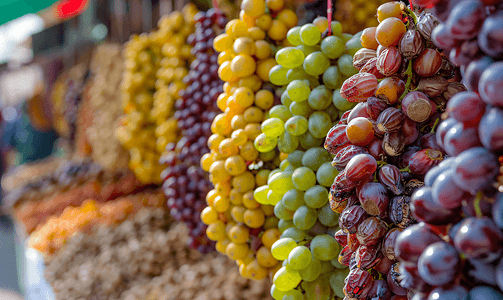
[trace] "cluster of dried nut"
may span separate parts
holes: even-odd
[[[96,48],[91,62],[92,84],[90,91],[90,103],[92,118],[92,125],[85,131],[92,147],[92,158],[106,169],[118,169],[127,167],[129,156],[120,143],[115,137],[115,131],[119,126],[119,120],[123,113],[121,100],[120,85],[123,69],[123,60],[121,56],[121,45],[117,44],[104,44]]]
[[[142,209],[133,218],[125,221],[116,228],[98,227],[92,235],[79,234],[70,239],[65,247],[48,261],[45,276],[54,289],[57,299],[126,299],[172,300],[199,299],[268,299],[270,284],[267,280],[256,282],[241,277],[235,264],[225,257],[213,253],[202,255],[195,250],[189,249],[185,246],[189,231],[183,223],[171,224],[168,213],[159,208],[157,209]]]

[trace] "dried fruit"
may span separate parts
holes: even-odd
[[[382,112],[379,116],[377,120],[377,125],[378,129],[385,133],[393,132],[398,131],[401,127],[406,116],[399,110],[393,107],[389,107]]]
[[[447,87],[443,94],[442,94],[445,99],[448,100],[457,93],[467,91],[467,89],[462,83],[454,82],[449,82]]]
[[[388,194],[386,189],[381,183],[375,182],[369,182],[362,186],[359,191],[358,197],[362,206],[369,215],[383,217],[386,215],[389,202]]]
[[[408,30],[403,36],[399,43],[398,48],[405,59],[412,59],[418,56],[425,48],[425,43],[421,35],[418,31],[414,30]]]
[[[375,92],[375,96],[385,101],[387,104],[392,105],[397,102],[400,97],[405,91],[405,82],[398,77],[392,76],[394,77],[388,77],[384,79],[379,83],[377,88]]]
[[[385,77],[383,74],[381,74],[377,68],[377,57],[373,58],[372,58],[360,69],[360,73],[366,73],[373,74],[377,79],[381,79]]]
[[[352,145],[347,145],[339,151],[336,154],[332,161],[332,166],[336,168],[336,169],[340,171],[344,170],[344,169],[348,163],[355,155],[362,154],[367,154],[368,152],[366,148],[358,146]]]
[[[380,244],[369,246],[361,245],[357,250],[355,256],[356,263],[358,268],[366,270],[370,269],[376,265],[380,262],[380,258],[382,254],[380,250]]]
[[[362,222],[358,227],[357,234],[358,241],[363,245],[374,245],[380,242],[382,238],[383,238],[387,231],[387,226],[385,222],[376,217],[369,217]]]
[[[396,73],[400,69],[402,62],[402,57],[397,47],[390,47],[383,50],[379,56],[377,60],[376,67],[380,73],[386,76],[390,76]]]
[[[432,110],[432,106],[430,101],[427,95],[421,92],[414,91],[407,94],[402,101],[402,105],[401,110],[412,120],[418,122],[422,122],[428,119],[431,114]]]
[[[359,70],[372,58],[378,57],[377,56],[376,51],[372,49],[365,48],[361,48],[363,49],[358,50],[353,57],[353,66]]]
[[[377,79],[375,76],[369,73],[360,73],[356,74],[344,81],[340,91],[341,96],[348,100],[350,102],[362,102],[366,101],[368,97],[373,96],[378,84]]]
[[[405,146],[404,139],[403,135],[399,132],[394,131],[396,132],[387,133],[385,134],[383,139],[382,146],[386,153],[390,156],[399,156],[403,151]]]
[[[419,82],[417,89],[425,94],[430,97],[433,97],[441,95],[447,88],[449,84],[449,83],[444,77],[440,76],[433,76],[435,77],[426,78],[422,78]]]
[[[378,178],[380,183],[393,193],[396,195],[401,195],[404,191],[403,178],[402,174],[398,168],[394,165],[387,164],[380,168]]]
[[[431,40],[431,34],[434,28],[438,26],[440,22],[435,16],[430,13],[425,13],[420,16],[416,27],[420,34],[427,40]]]
[[[409,161],[409,168],[413,174],[418,175],[424,175],[432,168],[437,165],[443,160],[443,156],[441,151],[434,149],[424,149],[419,151],[412,155]]]
[[[343,211],[339,217],[339,227],[346,233],[353,234],[357,232],[359,225],[363,222],[369,217],[366,211],[360,205],[354,205],[348,208]]]
[[[410,204],[410,197],[405,195],[400,195],[402,196],[397,196],[393,197],[390,201],[389,210],[389,216],[392,221],[396,225],[401,228],[405,228],[411,224],[415,221],[411,213]]]
[[[363,270],[359,268],[354,268],[356,269],[351,270],[345,280],[345,283],[343,291],[347,298],[352,299],[354,298],[359,299],[365,299],[367,295],[371,289],[373,280],[369,272]]]
[[[415,72],[421,77],[430,77],[434,75],[439,71],[442,66],[442,58],[440,54],[437,50],[428,48],[423,50],[417,58],[413,60],[413,68]]]
[[[383,111],[388,108],[388,106],[385,101],[379,98],[373,97],[369,97],[366,103],[366,111],[370,118],[374,120],[376,120]]]
[[[349,141],[346,134],[346,129],[347,125],[337,125],[333,127],[332,127],[327,134],[327,136],[324,144],[324,148],[330,153],[334,155],[337,153],[337,147],[344,145],[349,143]]]
[[[405,229],[399,228],[393,228],[388,231],[383,239],[382,250],[383,253],[388,259],[393,260],[397,259],[395,253],[394,249],[395,247],[395,242],[396,238],[400,232],[401,232]]]

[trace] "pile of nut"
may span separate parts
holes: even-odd
[[[223,299],[227,300],[244,299],[270,299],[269,293],[270,283],[267,279],[259,282],[251,281],[240,276],[236,265],[228,259],[215,253],[203,255],[195,250],[189,249],[185,246],[189,231],[183,223],[171,223],[169,216],[162,208],[143,208],[134,217],[113,228],[104,226],[96,228],[91,235],[78,234],[69,240],[65,247],[47,261],[45,276],[55,291],[56,299],[121,299],[128,300],[137,299],[148,300]]]

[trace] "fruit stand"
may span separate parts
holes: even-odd
[[[26,247],[44,257],[44,275],[56,299],[181,299],[370,300],[503,299],[503,50],[503,2],[496,0],[413,0],[407,3],[394,1],[310,1],[258,0],[198,2],[130,1],[128,7],[145,8],[140,19],[128,24],[123,16],[111,19],[111,35],[106,41],[78,51],[39,96],[30,100],[29,119],[41,128],[57,131],[59,154],[7,170],[2,176],[3,206],[27,235]]]

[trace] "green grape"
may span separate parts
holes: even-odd
[[[317,45],[313,46],[301,45],[300,45],[296,47],[296,48],[302,51],[306,57],[310,54],[316,51],[320,51],[322,49]]]
[[[265,152],[261,152],[259,155],[259,157],[262,161],[266,162],[267,161],[271,161],[275,158],[276,158],[278,153],[277,153],[276,149],[273,149],[273,150]]]
[[[297,244],[293,239],[289,238],[281,238],[275,242],[272,246],[271,249],[271,253],[275,259],[279,260],[283,260],[287,259],[290,252],[296,247],[297,247]]]
[[[295,169],[293,166],[289,165],[284,171],[293,172]]]
[[[310,149],[312,148],[321,146],[323,143],[324,139],[318,139],[312,136],[310,132],[308,131],[303,134],[304,135],[299,136],[299,141],[301,145],[302,148],[306,149]]]
[[[326,114],[327,113],[330,116],[331,120],[334,124],[335,125],[339,119],[339,111],[332,103],[329,107],[324,110]]]
[[[290,112],[294,115],[298,116],[302,116],[307,117],[312,113],[313,109],[312,109],[307,101],[303,101],[305,102],[292,102],[292,103],[289,108]]]
[[[279,172],[280,172],[282,171],[278,168],[279,169],[275,169],[271,171],[270,172],[268,176],[268,180],[275,174]]]
[[[324,85],[331,89],[336,89],[341,87],[342,85],[342,77],[340,74],[337,66],[330,66],[323,74],[322,78]]]
[[[317,220],[317,212],[316,210],[305,205],[303,205],[296,210],[293,216],[293,220],[295,227],[296,227],[302,230],[308,230],[313,227]]]
[[[342,24],[338,21],[332,21],[331,23],[332,31],[332,35],[340,37],[342,34]]]
[[[302,158],[304,151],[298,150],[296,150],[288,155],[287,160],[291,163],[289,164],[297,168],[301,166],[302,166]]]
[[[316,45],[319,42],[321,38],[321,34],[319,30],[315,25],[311,24],[306,24],[301,27],[300,34],[300,38],[303,44],[310,46]]]
[[[286,258],[282,263],[282,265],[283,267],[288,266],[288,261]]]
[[[330,285],[336,296],[343,298],[345,297],[343,290],[345,282],[345,278],[349,275],[349,270],[345,265],[345,269],[338,269],[331,273],[329,279]]]
[[[351,109],[356,106],[357,103],[355,102],[350,102],[348,101],[340,95],[340,89],[338,89],[333,92],[333,94],[332,101],[334,105],[339,111],[344,112]]]
[[[323,85],[320,85],[312,90],[308,98],[308,102],[311,107],[312,108],[316,110],[324,110],[329,107],[330,104],[332,104],[332,93],[330,89]]]
[[[288,42],[294,46],[297,46],[302,44],[302,42],[300,38],[300,33],[301,27],[299,26],[297,26],[290,29],[287,34],[287,38]]]
[[[334,271],[334,266],[332,265],[330,261],[320,261],[322,268],[321,273],[324,274],[331,272],[333,269]]]
[[[303,282],[301,285],[306,294],[307,299],[318,300],[330,300],[332,295],[332,291],[329,279],[327,276],[319,276],[317,279],[311,282]]]
[[[310,248],[315,257],[320,260],[329,261],[337,257],[340,250],[339,245],[335,239],[331,236],[327,234],[322,235],[318,235],[311,241]],[[295,225],[295,218],[294,223]]]
[[[267,199],[268,203],[267,204],[271,205],[275,205],[280,202],[283,196],[283,194],[277,193],[271,190],[269,190],[267,195]]]
[[[284,132],[283,134],[279,136],[277,145],[279,150],[285,153],[291,153],[297,149],[299,145],[299,140],[297,136],[292,135],[288,132]]]
[[[293,289],[300,283],[302,279],[298,271],[288,266],[284,266],[278,270],[275,275],[273,279],[273,282],[276,286],[276,288],[282,291],[288,291]]]
[[[282,105],[287,107],[288,108],[293,101],[289,98],[288,94],[286,91],[281,94],[281,101]],[[269,112],[270,114],[270,111]]]
[[[286,91],[288,94],[290,99],[295,102],[302,102],[307,100],[311,91],[309,84],[310,83],[306,83],[306,81],[302,80],[294,80],[288,84]]]
[[[295,187],[296,188],[301,191],[305,191],[309,189],[315,185],[316,183],[316,176],[314,172],[310,169],[306,167],[300,167],[295,170],[292,176],[293,183]]]
[[[293,116],[286,121],[285,126],[286,131],[292,135],[297,136],[299,136],[305,133],[308,129],[308,119],[302,116]]]
[[[339,173],[339,171],[333,167],[332,168],[331,162],[324,162],[318,169],[316,174],[317,180],[318,183],[323,186],[327,187],[331,187],[335,178]]]
[[[282,199],[284,206],[288,209],[293,211],[297,210],[300,206],[304,205],[304,193],[296,189],[291,189],[285,193]]]
[[[282,300],[284,295],[286,294],[286,292],[278,290],[274,284],[271,286],[270,293],[274,300]]]
[[[299,242],[305,239],[306,235],[306,232],[295,227],[292,227],[287,229],[282,233],[281,237],[288,237],[293,239],[297,242]]]
[[[308,120],[308,125],[309,131],[315,138],[319,138],[321,139],[325,137],[332,126],[332,122],[330,116],[326,113],[322,111],[314,111],[310,116]]]
[[[320,84],[318,78],[314,76],[310,76],[306,79],[310,82],[309,83],[311,90],[319,86]]]
[[[311,261],[309,265],[305,268],[301,270],[299,270],[299,274],[304,281],[309,282],[313,281],[317,279],[321,273],[321,264],[319,260],[313,255],[312,256]]]
[[[272,228],[278,228],[279,219],[278,218],[274,216],[269,216],[271,217],[267,217],[265,221],[263,226],[264,230],[266,230]]]
[[[352,37],[352,38],[345,43],[346,52],[351,56],[354,56],[356,52],[362,48],[361,39],[362,31],[361,31],[357,33]]]
[[[330,59],[336,59],[343,55],[345,51],[345,45],[343,41],[339,37],[335,36],[329,36],[324,39],[323,40],[321,44],[321,49],[323,53],[324,54]]]
[[[275,58],[277,63],[285,68],[292,69],[301,66],[305,58],[303,51],[294,47],[285,47],[276,52]]]
[[[304,154],[302,158],[302,164],[316,172],[321,165],[326,162],[331,161],[331,156],[324,148],[320,147],[315,147],[308,149]]]
[[[342,33],[340,37],[343,41],[345,45],[353,36],[352,34],[346,33]]]
[[[285,130],[284,126],[284,122],[281,119],[277,118],[270,118],[261,123],[261,127],[262,133],[263,133],[268,137],[273,137],[271,138],[279,137]]]
[[[288,220],[280,219],[278,223],[278,230],[279,228],[280,232],[284,232],[287,229],[295,226],[292,220]]]
[[[349,77],[350,77],[358,73],[358,71],[353,65],[353,59],[351,55],[345,54],[338,59],[338,66],[339,70],[344,76]]]
[[[335,212],[330,208],[330,204],[327,202],[323,207],[318,210],[318,219],[322,225],[326,226],[327,227],[333,227],[338,225],[338,222],[339,214]]]
[[[294,80],[303,80],[313,78],[311,75],[307,74],[302,66],[301,66],[294,69],[290,69],[287,73],[287,78],[290,82]]]
[[[288,220],[292,220],[295,212],[287,209],[284,205],[282,201],[280,201],[276,203],[274,207],[274,212],[275,216],[281,219]]]
[[[343,265],[338,261],[338,257],[335,258],[330,261],[333,266],[337,269],[344,269],[348,268],[347,266]]]
[[[287,291],[283,297],[282,300],[304,300],[304,298],[303,294],[299,290],[293,289],[288,291]]]
[[[324,206],[328,201],[328,192],[326,188],[322,186],[318,185],[315,185],[310,188],[305,192],[304,196],[304,200],[307,206],[311,207],[312,208],[320,208]]]
[[[265,185],[255,189],[253,195],[254,195],[254,199],[259,203],[264,205],[269,204],[267,195],[270,190],[268,186],[266,185]]]
[[[270,189],[276,192],[283,194],[287,192],[289,190],[296,187],[293,185],[292,176],[293,172],[282,172],[274,175],[268,180],[268,184]]]
[[[296,246],[290,253],[288,257],[288,263],[291,267],[295,269],[300,270],[305,268],[311,263],[312,255],[311,251],[307,247],[303,246]]]
[[[278,141],[277,137],[267,137],[264,133],[260,133],[256,138],[254,142],[254,145],[256,149],[260,152],[268,152],[275,149],[276,146]]]
[[[291,117],[292,117],[292,114],[286,106],[282,105],[274,105],[270,110],[270,117],[273,118],[278,118],[285,122]]]
[[[283,160],[280,164],[280,169],[283,171],[291,164],[287,161],[289,160],[284,159],[286,160]]]
[[[305,59],[303,63],[304,70],[309,74],[313,76],[318,76],[324,73],[326,69],[330,66],[330,59],[321,52],[317,51],[308,55]]]
[[[276,85],[280,86],[288,84],[288,81],[286,75],[289,69],[285,68],[280,65],[275,65],[269,72],[269,76],[270,82]]]

